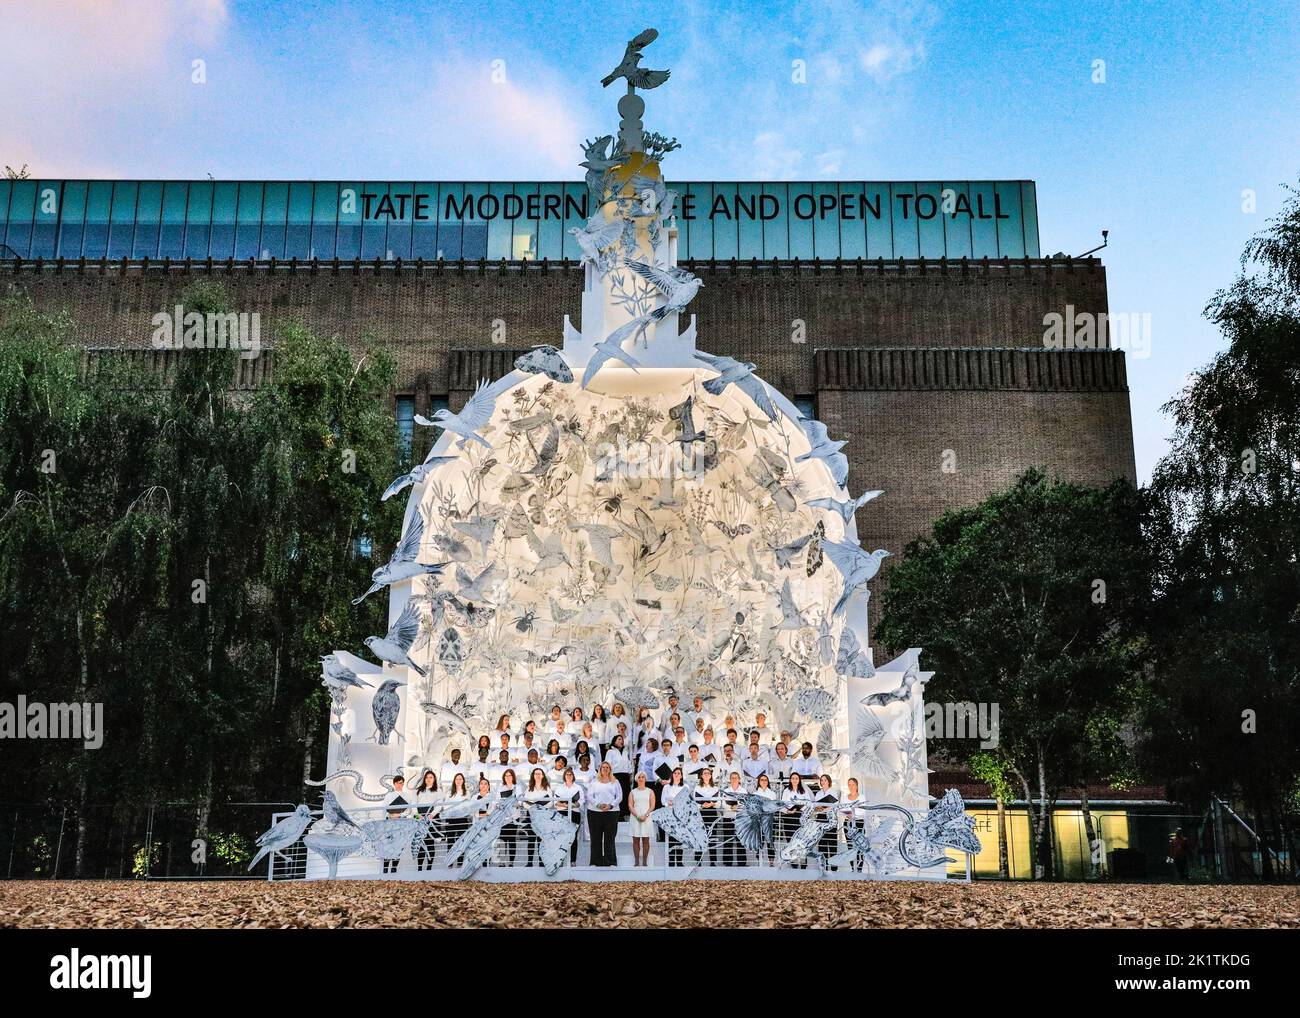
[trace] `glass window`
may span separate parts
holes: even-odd
[[[510,221],[512,229],[510,258],[514,260],[535,260],[538,256],[538,232],[541,214],[539,191],[539,184],[517,184],[514,188],[514,197],[520,204],[518,217]],[[512,216],[516,210],[510,209]]]
[[[413,186],[413,206],[411,211],[412,225],[410,249],[410,257],[414,259],[435,260],[438,256],[438,211],[440,196],[438,184],[431,182],[415,182]]]
[[[713,199],[713,188],[711,184],[697,184],[688,185],[681,200],[682,216],[681,224],[685,240],[680,246],[685,252],[681,257],[704,260],[711,259],[714,255],[713,236],[709,215]]]
[[[838,185],[832,182],[818,182],[813,184],[811,189],[816,205],[816,214],[813,220],[814,234],[814,255],[825,260],[838,258],[840,249],[840,214]]]
[[[738,222],[736,218],[736,200],[739,187],[735,184],[715,184],[713,190],[713,203],[709,210],[712,225],[714,257],[718,259],[730,259],[738,257],[739,245]]]
[[[183,258],[185,223],[188,194],[188,186],[182,182],[168,182],[163,187],[161,225],[158,248],[158,257]]]
[[[336,248],[336,234],[338,210],[340,202],[338,185],[334,183],[318,183],[314,187],[310,257],[325,260],[334,259]]]
[[[26,258],[30,250],[33,218],[36,198],[36,182],[29,180],[19,180],[12,183],[7,226],[4,243],[10,250],[10,257]]]
[[[214,185],[209,182],[193,182],[189,185],[185,227],[184,250],[185,257],[195,259],[205,259],[209,256],[212,231],[212,221],[214,202]]]
[[[236,222],[234,256],[238,260],[259,257],[261,253],[260,236],[263,207],[264,187],[261,183],[242,182],[238,186],[238,198]]]
[[[61,212],[62,200],[62,184],[58,181],[43,180],[38,183],[33,218],[32,237],[29,257],[54,258],[58,220]]]
[[[162,206],[162,183],[155,181],[147,181],[140,184],[137,196],[136,227],[132,244],[132,258],[146,258],[157,258]]]
[[[861,211],[865,219],[866,231],[867,258],[892,258],[894,253],[892,208],[890,191],[887,185],[879,182],[865,182],[860,185]]]
[[[236,208],[238,197],[238,184],[223,182],[214,185],[210,245],[211,254],[214,259],[226,260],[231,257],[234,251]]]
[[[281,259],[285,257],[285,228],[287,220],[288,202],[288,184],[281,182],[266,184],[264,193],[259,258],[266,261],[272,258]]]
[[[971,182],[969,186],[972,210],[972,257],[977,258],[987,257],[992,258],[998,257],[997,228],[994,218],[994,197],[993,186],[986,182]]]
[[[969,185],[964,182],[944,182],[943,187],[944,200],[948,202],[952,211],[943,214],[945,233],[945,252],[949,258],[958,259],[971,256],[971,224],[969,190]]]
[[[808,420],[816,419],[816,401],[815,396],[798,396],[791,401],[803,419]]]
[[[362,193],[363,185],[356,182],[344,182],[339,185],[337,208],[336,258],[350,260],[359,258],[361,247],[362,218],[364,213]]]
[[[556,183],[543,183],[538,188],[538,206],[539,220],[537,226],[536,257],[555,261],[563,258],[564,214],[563,185]]]
[[[1024,258],[1025,248],[1021,207],[1021,190],[1018,182],[997,183],[995,190],[995,207],[999,255],[1014,258]]]
[[[313,190],[311,183],[296,182],[289,185],[287,210],[286,237],[284,255],[285,259],[306,259],[310,258]]]
[[[0,258],[9,258],[14,255],[4,246],[5,237],[8,221],[8,211],[11,187],[10,182],[5,179],[0,179]]]
[[[480,183],[464,185],[464,202],[468,203],[462,221],[462,259],[473,260],[488,257],[489,224],[478,216],[479,201],[488,194],[488,185]]]
[[[439,202],[437,210],[437,235],[438,257],[448,260],[459,260],[462,256],[463,223],[461,216],[461,210],[464,200],[464,187],[460,184],[442,184],[439,190]]]
[[[924,258],[938,259],[945,254],[944,229],[944,222],[942,210],[942,185],[934,181],[917,185],[914,210],[917,217],[920,256]]]
[[[395,408],[398,442],[398,452],[401,459],[405,461],[411,457],[414,429],[415,400],[413,396],[397,396],[395,400]]]
[[[840,221],[839,256],[845,259],[856,259],[866,256],[866,218],[870,216],[870,211],[862,200],[863,189],[860,183],[840,183],[838,187],[841,217]]]
[[[391,188],[385,184],[367,183],[362,188],[360,195],[362,218],[362,232],[360,256],[363,260],[386,259],[388,250],[387,237],[392,213],[397,210],[391,199]]]
[[[919,240],[918,221],[915,208],[916,186],[910,183],[904,184],[890,184],[893,225],[893,256],[910,259],[919,258]]]
[[[82,248],[86,258],[102,258],[106,255],[114,185],[107,181],[94,181],[89,183]]]
[[[513,223],[506,218],[506,211],[508,207],[505,202],[506,197],[514,195],[512,185],[495,183],[488,186],[489,197],[484,204],[483,212],[490,217],[487,222],[487,257],[490,261],[512,257]]]
[[[738,186],[735,204],[738,234],[738,257],[745,260],[763,257],[763,221],[764,203],[760,200],[763,190],[760,184],[752,183],[743,183]]]
[[[389,220],[388,227],[386,256],[391,259],[399,258],[406,260],[411,257],[412,227],[415,205],[415,184],[405,183],[394,184],[390,190],[393,201],[395,217]]]
[[[568,183],[563,186],[563,206],[564,218],[562,223],[563,257],[577,261],[583,256],[576,239],[568,231],[575,228],[580,229],[584,226],[588,217],[595,210],[590,208],[590,198],[585,183]]]
[[[791,258],[810,259],[814,256],[814,221],[817,214],[816,199],[809,184],[791,182],[788,186],[790,205],[789,232],[789,253]]]
[[[60,218],[58,244],[55,256],[69,258],[76,258],[80,256],[85,217],[87,192],[87,183],[83,181],[67,181],[63,186],[62,212]],[[0,193],[0,210],[3,209],[3,193]]]
[[[1022,181],[1020,185],[1021,189],[1021,204],[1024,226],[1025,253],[1027,257],[1036,258],[1041,257],[1039,241],[1036,201],[1036,184],[1031,181]]]
[[[135,215],[138,186],[136,182],[118,182],[113,185],[113,197],[109,228],[108,255],[109,259],[118,259],[131,256],[135,222]]]

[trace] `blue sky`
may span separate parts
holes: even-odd
[[[1129,362],[1138,471],[1144,480],[1164,449],[1169,427],[1158,408],[1222,345],[1200,314],[1208,298],[1236,274],[1242,244],[1279,209],[1283,184],[1300,177],[1300,5],[1293,3],[931,3],[667,4],[435,3],[277,4],[208,0],[117,3],[0,1],[0,163],[27,164],[39,176],[428,179],[577,179],[578,141],[615,127],[614,96],[597,82],[618,60],[625,40],[649,24],[661,29],[645,63],[673,69],[671,82],[649,95],[646,124],[683,140],[667,169],[676,179],[1036,179],[1042,250],[1079,253],[1111,231],[1105,257],[1111,310],[1152,314],[1151,356]],[[807,84],[791,82],[794,60],[806,61]],[[206,61],[206,84],[190,81],[195,59]],[[505,84],[492,83],[493,61],[504,61]],[[1095,60],[1105,60],[1105,83],[1092,82]],[[1242,211],[1245,190],[1256,193],[1255,212]]]

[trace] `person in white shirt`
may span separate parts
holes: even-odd
[[[444,820],[442,824],[443,832],[448,841],[449,849],[470,827],[472,822],[470,817],[463,814]],[[447,805],[462,804],[470,797],[467,781],[464,774],[458,770],[454,775],[448,787],[446,798]],[[453,861],[449,865],[458,866],[460,861]]]
[[[688,748],[691,743],[684,728],[679,727],[674,730],[673,741],[678,750],[679,758],[685,760]]]
[[[555,734],[558,725],[562,720],[562,712],[559,704],[553,704],[544,729],[545,734],[550,735]]]
[[[760,744],[766,748],[769,744],[777,741],[778,735],[767,724],[767,715],[761,711],[756,714],[755,724],[751,730],[751,736],[756,733],[759,737]]]
[[[724,786],[729,783],[731,774],[743,776],[743,770],[739,759],[735,754],[732,744],[724,744],[721,759],[717,764],[716,771],[718,779]]]
[[[624,736],[620,734],[615,736],[606,755],[604,763],[609,764],[614,777],[623,789],[623,798],[620,804],[620,818],[627,815],[627,794],[631,791],[632,765],[630,755],[625,748]]]
[[[801,823],[802,811],[810,800],[809,792],[804,788],[800,774],[793,770],[789,776],[787,787],[783,790],[781,798],[785,808],[777,817],[776,829],[781,840],[788,842]],[[806,868],[806,859],[794,864],[800,868]]]
[[[414,799],[417,814],[426,820],[430,818],[437,804],[441,802],[442,797],[439,790],[437,774],[431,768],[425,768],[417,784]],[[437,838],[435,825],[431,823],[416,857],[417,872],[432,868]]]
[[[778,797],[777,792],[772,788],[770,779],[766,773],[758,774],[756,786],[752,794],[765,799],[775,801]],[[775,837],[766,845],[766,857],[769,866],[775,866]],[[760,863],[762,854],[760,850]]]
[[[745,784],[748,789],[753,790],[757,788],[759,776],[767,776],[768,762],[766,756],[760,753],[759,747],[755,744],[750,744],[748,756],[742,762],[741,766]]]
[[[561,754],[561,747],[559,741],[555,737],[551,737],[547,742],[546,746],[545,757],[547,761],[552,761]]]
[[[676,738],[678,733],[683,730],[682,720],[679,713],[673,712],[664,726],[664,736]]]
[[[464,774],[464,769],[461,764],[461,751],[459,747],[450,749],[449,760],[442,765],[440,775],[440,784],[449,789],[457,772]]]
[[[578,766],[575,770],[576,781],[585,788],[598,777],[598,768],[593,765],[592,757],[587,753],[578,758]]]
[[[599,745],[602,749],[608,741],[606,734],[607,716],[602,704],[597,703],[593,705],[590,716],[590,721],[595,739],[595,745]]]
[[[738,731],[733,727],[729,727],[726,731],[726,741],[722,744],[724,748],[729,745],[733,748],[733,753],[738,760],[740,757],[742,748],[738,741]]]
[[[719,815],[719,805],[720,789],[714,781],[712,768],[704,765],[699,772],[699,780],[692,792],[699,806],[705,827],[711,831],[708,852],[710,865],[718,865],[718,833],[715,822]]]
[[[800,755],[794,759],[792,767],[793,771],[799,774],[805,782],[811,781],[817,782],[822,773],[822,767],[819,759],[814,755],[812,743],[804,742],[801,747]]]
[[[751,730],[748,737],[748,741],[746,747],[746,756],[750,748],[757,749],[760,758],[765,760],[769,753],[769,748],[762,744],[760,736],[756,730]]]
[[[582,706],[575,706],[570,712],[570,719],[569,728],[574,732],[581,732],[586,721]]]
[[[660,762],[668,765],[670,768],[678,765],[681,761],[682,757],[680,748],[675,744],[671,738],[665,738],[661,743],[659,749]]]
[[[608,745],[612,745],[614,739],[620,736],[623,738],[625,747],[627,747],[629,737],[629,733],[626,718],[621,719],[612,717],[606,732],[609,740]]]
[[[838,853],[838,826],[833,821],[819,840],[818,850],[825,860]],[[829,774],[822,774],[819,779],[818,789],[813,794],[813,801],[817,803],[838,803],[838,797],[834,791],[832,779]],[[824,823],[828,818],[835,820],[835,812],[828,807],[818,811]]]
[[[702,731],[703,726],[711,723],[713,719],[711,714],[704,707],[702,697],[697,696],[693,700],[693,706],[691,710],[687,712],[687,720],[693,730],[697,721],[703,722],[698,729]]]
[[[504,825],[501,832],[501,841],[505,846],[508,859],[507,865],[514,867],[523,825],[519,823],[518,819],[513,819],[508,823]],[[500,781],[496,788],[496,796],[497,801],[516,797],[519,793],[516,774],[512,768],[506,767],[502,772]]]
[[[574,769],[566,767],[561,783],[553,787],[553,801],[557,812],[568,817],[575,826],[581,827],[584,797],[583,787],[578,783]],[[576,866],[579,842],[582,841],[580,828],[575,834],[570,848],[570,864]]]
[[[501,714],[493,731],[498,734],[504,733],[509,734],[513,732],[512,719],[510,714]]]
[[[623,724],[622,733],[626,739],[628,732],[629,719],[622,703],[616,701],[611,709],[611,713],[607,722],[605,731],[607,744],[611,743],[615,735],[619,734],[619,725]]]
[[[550,769],[546,772],[548,781],[552,787],[558,787],[562,782],[564,771],[569,767],[567,757],[562,754],[555,758]]]
[[[684,782],[684,775],[682,767],[675,767],[668,783],[663,786],[662,793],[662,803],[664,807],[670,807],[678,794],[692,794]],[[681,866],[683,862],[683,845],[669,834],[666,839],[668,848],[667,857],[667,865],[672,866]]]
[[[523,829],[527,847],[526,866],[533,867],[536,863],[536,855],[540,840],[534,830],[531,821],[531,809],[549,809],[552,799],[552,795],[548,779],[541,767],[532,769],[529,776],[529,785],[523,796],[523,801],[530,812],[522,820],[519,826]]]
[[[606,867],[617,865],[615,842],[620,811],[624,798],[621,785],[614,777],[610,764],[607,759],[601,766],[597,778],[588,785],[586,793],[587,821],[591,832],[591,865]]]
[[[701,771],[705,769],[706,765],[700,758],[699,745],[689,745],[688,750],[688,758],[683,762],[682,767],[686,784],[693,788],[698,782]]]
[[[722,853],[722,865],[732,867],[744,865],[744,848],[737,839],[735,821],[742,799],[748,794],[743,785],[740,771],[731,771],[727,777],[722,793],[722,817],[718,825],[718,840]]]
[[[704,717],[696,717],[694,723],[694,731],[690,733],[690,740],[692,744],[703,747],[706,742],[707,726]]]
[[[534,768],[543,765],[543,761],[539,752],[536,748],[530,748],[526,755],[524,768],[530,771]]]
[[[600,759],[600,745],[591,722],[585,722],[582,727],[580,736],[574,750],[573,758],[577,759],[584,752],[591,753],[594,761],[598,763]]]
[[[668,704],[659,718],[659,727],[661,731],[671,734],[672,728],[676,726],[676,722],[672,720],[677,713],[679,698],[675,695],[670,695],[668,699]]]
[[[489,766],[485,771],[485,775],[494,788],[499,787],[502,781],[503,774],[510,768],[509,753],[507,750],[502,750],[497,756],[497,762]]]
[[[778,742],[773,751],[767,758],[767,773],[775,787],[783,789],[787,786],[789,777],[793,769],[793,762],[787,754],[786,743]]]
[[[597,753],[593,746],[585,739],[580,739],[576,744],[570,754],[566,754],[567,758],[574,764],[578,764],[581,760],[583,756],[590,756],[594,763],[598,764],[599,760]]]
[[[701,759],[714,764],[721,759],[721,747],[715,742],[715,734],[712,728],[706,727],[702,733],[702,740],[699,745]]]
[[[843,822],[847,842],[849,832],[855,829],[860,830],[865,824],[867,813],[865,800],[861,797],[858,779],[850,777],[847,782],[847,793],[840,804],[844,807],[852,807],[845,810]],[[851,870],[860,871],[864,862],[859,854],[850,866]]]
[[[637,759],[633,777],[635,781],[635,774],[645,774],[648,785],[652,791],[656,791],[655,785],[659,784],[659,779],[655,773],[661,759],[658,741],[652,737],[647,739]]]
[[[554,736],[555,741],[559,744],[560,752],[567,752],[571,746],[572,740],[572,736],[567,730],[567,725],[564,719],[560,719],[556,724],[556,728]]]

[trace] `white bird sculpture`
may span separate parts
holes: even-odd
[[[620,77],[625,78],[630,88],[653,89],[663,84],[670,76],[671,71],[642,69],[639,65],[642,57],[642,50],[659,36],[655,28],[648,28],[629,41],[620,64],[601,81],[603,87],[607,87]]]
[[[293,813],[278,822],[257,838],[258,851],[249,864],[248,870],[252,870],[263,857],[273,852],[282,852],[297,842],[312,821],[310,806],[300,804]]]
[[[812,446],[809,452],[796,457],[796,463],[815,458],[823,460],[827,465],[836,484],[842,487],[847,480],[847,458],[839,451],[847,442],[843,440],[837,441],[829,440],[826,424],[813,419],[802,419],[798,422]]]
[[[857,510],[870,501],[884,493],[882,490],[870,490],[865,492],[857,498],[846,501],[841,501],[830,497],[814,499],[804,503],[808,506],[836,513],[841,517],[846,526],[853,517]]]
[[[417,605],[409,599],[402,612],[389,628],[385,637],[367,637],[364,642],[367,647],[374,656],[382,661],[400,667],[410,666],[422,677],[427,676],[427,671],[410,658],[409,651],[420,635],[421,620]]]
[[[370,588],[362,595],[351,602],[355,606],[371,594],[393,583],[420,575],[439,575],[448,563],[421,563],[416,560],[421,547],[424,531],[424,517],[417,511],[387,564],[378,568],[372,572]]]
[[[651,311],[648,317],[654,321],[661,321],[670,314],[682,311],[704,285],[702,281],[687,270],[678,267],[650,265],[630,258],[627,263],[628,267],[658,289],[665,296],[665,303]]]
[[[438,409],[431,420],[417,414],[414,419],[420,426],[439,427],[460,437],[459,448],[473,440],[491,449],[491,444],[478,433],[488,424],[494,411],[497,398],[510,384],[508,375],[503,379],[491,384],[482,379],[474,393],[457,415],[448,409]]]
[[[728,385],[734,384],[751,399],[771,421],[778,420],[778,412],[773,404],[764,382],[754,373],[756,365],[748,362],[741,362],[727,356],[697,351],[695,357],[719,373],[717,377],[704,382],[703,386],[711,395],[720,395]]]
[[[634,371],[638,371],[640,363],[622,349],[618,343],[606,340],[594,345],[592,352],[582,378],[582,388],[586,388],[599,370],[608,360],[615,359],[621,361]]]
[[[883,548],[869,553],[849,541],[833,542],[825,541],[822,545],[824,552],[844,577],[844,591],[831,612],[836,617],[843,613],[853,592],[864,585],[876,576],[885,557],[891,554]]]

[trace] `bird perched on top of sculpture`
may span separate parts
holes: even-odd
[[[630,88],[653,89],[667,81],[671,71],[642,69],[639,65],[642,58],[642,51],[659,36],[655,28],[648,28],[629,41],[620,64],[601,81],[602,87],[607,87],[619,78],[625,78]]]
[[[508,376],[492,384],[483,379],[458,415],[447,409],[438,409],[431,420],[417,414],[413,419],[422,426],[439,427],[460,437],[459,448],[475,440],[490,449],[492,445],[478,433],[486,426],[492,417],[497,399],[501,392],[513,384]]]

